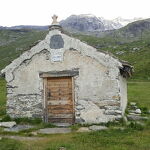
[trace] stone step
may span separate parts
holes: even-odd
[[[54,125],[58,127],[68,127],[72,125],[73,124],[67,123],[51,123]]]
[[[52,134],[65,133],[70,133],[71,131],[71,129],[69,128],[46,128],[38,130],[38,133],[45,134]]]

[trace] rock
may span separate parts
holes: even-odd
[[[104,130],[109,129],[105,126],[101,126],[93,125],[88,128],[93,131]]]
[[[131,50],[136,51],[140,50],[140,48],[136,47],[135,47]]]
[[[66,148],[64,147],[59,147],[59,150],[66,150]]]
[[[81,105],[79,105],[75,107],[77,108],[75,109],[80,110],[81,110],[85,108]]]
[[[103,107],[107,110],[118,110],[119,108],[119,106],[105,106]]]
[[[80,116],[80,112],[78,111],[74,114],[76,114],[76,116]]]
[[[121,55],[125,53],[124,51],[117,51],[116,53],[117,55]]]
[[[129,113],[135,113],[135,110],[128,110]]]
[[[122,112],[121,110],[115,110],[116,115],[117,114],[120,114],[121,116]]]
[[[76,117],[75,122],[75,123],[84,124],[85,121],[83,121],[85,120],[79,117]]]
[[[120,106],[120,102],[115,100],[107,100],[103,101],[100,101],[95,104],[100,107],[101,109],[101,107],[110,106]]]
[[[38,133],[45,134],[51,134],[64,133],[70,133],[71,131],[71,129],[69,128],[46,128],[38,130]]]
[[[53,123],[54,126],[59,127],[68,127],[72,125],[69,123]]]
[[[136,115],[127,115],[128,120],[134,121],[139,120],[147,120],[149,118],[147,117]]]
[[[32,132],[30,133],[35,136],[39,133],[36,132]]]
[[[139,115],[141,114],[137,114],[134,112],[130,112],[129,115]]]
[[[118,110],[107,110],[106,109],[105,114],[110,115],[115,115],[122,114],[122,111]]]
[[[0,127],[12,128],[12,127],[16,125],[16,122],[14,121],[10,121],[12,122],[0,122]]]
[[[130,102],[130,104],[131,106],[135,106],[137,104],[134,102]]]
[[[77,132],[90,132],[89,128],[87,127],[82,127],[78,129]]]
[[[116,121],[120,121],[122,119],[122,115],[117,115],[115,118]]]
[[[104,122],[102,123],[108,122],[108,117],[106,117],[106,115],[104,113],[104,109],[100,109],[94,102],[91,101],[81,100],[80,101],[79,103],[83,103],[82,104],[85,108],[85,109],[80,111],[80,118],[85,122],[89,124],[95,123],[98,124],[96,123],[100,123]]]
[[[141,114],[141,110],[140,109],[136,109],[135,112],[135,113],[140,114]]]
[[[34,128],[34,126],[28,125],[17,125],[11,128],[7,128],[3,130],[5,131],[12,132],[17,132],[28,129],[33,128]]]

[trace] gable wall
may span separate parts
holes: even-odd
[[[63,56],[63,61],[57,62],[52,62],[52,55],[54,55],[57,49],[50,49],[49,46],[50,37],[55,34],[60,34],[60,31],[54,31],[48,35],[45,40],[41,42],[12,63],[11,66],[7,67],[6,75],[8,95],[7,96],[8,100],[7,103],[8,109],[7,111],[10,116],[15,117],[42,117],[44,114],[43,107],[44,109],[43,90],[43,79],[39,77],[39,73],[43,72],[56,71],[68,70],[79,69],[79,75],[74,77],[75,87],[74,86],[75,96],[75,104],[76,122],[93,123],[97,123],[110,121],[121,117],[124,103],[120,104],[123,100],[121,95],[123,93],[125,94],[124,88],[122,88],[122,93],[120,91],[120,84],[119,71],[118,67],[120,64],[113,58],[106,54],[100,53],[83,43],[78,40],[70,38],[66,35],[62,35],[64,41],[64,48],[58,50]],[[23,63],[20,59],[24,59]],[[122,82],[126,84],[126,80]]]
[[[76,112],[78,120],[81,121],[81,118],[87,122],[92,122],[91,117],[90,116],[88,120],[87,111],[90,104],[90,111],[94,110],[97,115],[101,114],[101,118],[94,121],[97,122],[107,120],[105,116],[105,106],[101,106],[105,101],[107,106],[107,102],[116,102],[116,106],[120,104],[117,100],[119,93],[118,81],[110,77],[108,68],[98,63],[98,62],[91,58],[82,56],[79,52],[75,51],[66,50],[64,57],[64,62],[59,62],[51,63],[50,57],[50,53],[46,50],[45,50],[40,53],[32,57],[32,61],[30,60],[27,61],[14,71],[14,77],[15,77],[13,81],[9,82],[8,91],[10,91],[8,95],[8,105],[11,106],[8,110],[9,114],[14,117],[16,116],[20,117],[21,116],[27,116],[31,117],[33,116],[37,117],[43,115],[43,107],[44,103],[43,98],[43,79],[38,76],[40,72],[58,71],[67,70],[72,70],[78,67],[79,71],[79,76],[74,77],[75,83],[75,96]],[[11,88],[12,86],[17,88]],[[89,115],[91,116],[91,111]],[[93,104],[93,109],[92,107]]]

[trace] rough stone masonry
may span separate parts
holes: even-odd
[[[115,58],[108,54],[100,51],[84,43],[79,40],[69,36],[63,32],[63,28],[54,22],[49,28],[49,32],[45,38],[36,45],[24,53],[16,59],[9,65],[1,71],[1,74],[5,74],[5,78],[7,82],[7,112],[12,118],[19,117],[37,117],[44,118],[45,113],[45,97],[44,93],[43,78],[39,75],[42,73],[56,72],[69,71],[75,71],[79,72],[73,76],[74,82],[74,88],[73,86],[74,94],[74,103],[75,123],[98,123],[112,121],[116,119],[120,119],[123,115],[126,107],[127,101],[127,84],[126,79],[121,75],[120,70],[124,68],[124,64],[116,58]]]

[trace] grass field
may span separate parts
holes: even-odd
[[[137,131],[126,129],[128,130],[112,130],[111,128],[111,130],[86,133],[79,133],[61,134],[45,136],[43,136],[43,138],[39,140],[21,141],[12,140],[8,139],[2,139],[0,142],[0,150],[59,150],[59,147],[64,147],[68,150],[150,150],[150,129],[146,129],[141,131]]]
[[[129,102],[137,102],[137,103],[139,106],[145,108],[143,107],[150,109],[150,82],[128,82],[128,98]]]
[[[141,131],[128,128],[124,130],[114,129],[110,129],[106,131],[102,131],[86,133],[75,133],[75,132],[68,134],[46,135],[42,135],[43,139],[37,140],[25,141],[21,141],[10,139],[5,138],[1,140],[0,141],[0,150],[59,150],[59,147],[64,147],[68,150],[150,150],[150,122],[147,127],[142,130]],[[128,96],[129,102],[137,102],[140,107],[145,107],[149,109],[150,109],[150,82],[128,82]],[[2,79],[0,79],[0,115],[4,115],[5,113],[6,92],[5,87],[5,81]]]

